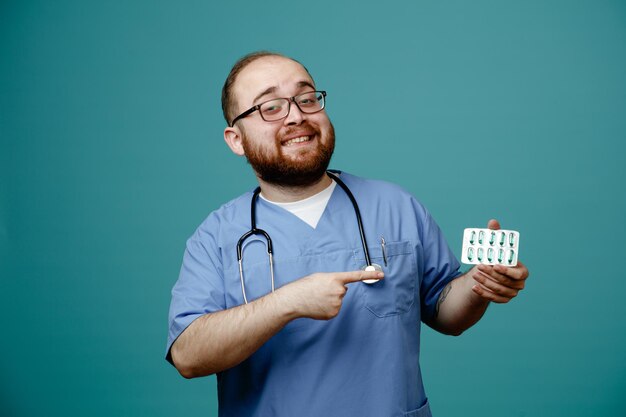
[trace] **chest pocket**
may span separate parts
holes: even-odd
[[[373,284],[358,283],[360,296],[364,300],[365,306],[370,312],[379,317],[384,317],[406,313],[410,310],[416,298],[417,274],[417,266],[413,248],[410,242],[386,242],[387,265],[385,265],[381,246],[368,246],[371,261],[381,266],[385,274],[385,278]],[[355,252],[355,258],[358,268],[365,266],[365,257],[361,248]]]

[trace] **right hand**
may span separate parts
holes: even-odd
[[[297,280],[278,289],[275,294],[280,295],[283,306],[288,306],[294,313],[296,317],[306,317],[319,320],[327,320],[336,316],[341,308],[343,299],[348,289],[346,284],[371,279],[381,279],[385,276],[383,272],[358,270],[357,271],[328,273],[316,273]]]

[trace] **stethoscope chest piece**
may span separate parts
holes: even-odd
[[[362,267],[363,272],[364,271],[377,271],[382,272],[383,270],[381,266],[375,263],[372,263],[372,264]],[[367,280],[363,280],[362,282],[370,285],[375,283],[379,281],[379,279],[369,279]]]

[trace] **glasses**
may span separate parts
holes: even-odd
[[[318,112],[324,109],[325,103],[326,91],[312,91],[289,98],[276,98],[256,105],[242,113],[238,116],[234,118],[230,125],[231,128],[239,119],[244,118],[258,110],[263,120],[269,122],[277,121],[285,118],[289,115],[291,102],[295,104],[302,113],[310,114]]]

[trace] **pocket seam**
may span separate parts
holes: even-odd
[[[397,258],[401,259],[405,256],[409,256],[411,271],[407,274],[412,275],[417,275],[417,264],[411,244],[409,240],[405,241],[390,242],[386,244],[387,254],[388,259],[393,258]],[[417,276],[411,278],[413,281],[410,289],[411,301],[404,307],[400,308],[396,302],[395,307],[396,311],[382,314],[374,311],[367,301],[369,298],[363,289],[363,294],[365,297],[364,306],[370,313],[379,318],[384,318],[402,315],[408,313],[412,309],[415,302],[415,293],[417,286],[416,284]],[[368,250],[376,254],[375,256],[369,255],[372,261],[376,260],[382,262],[382,251],[380,247],[373,247],[368,245]],[[359,263],[364,263],[366,259],[360,257],[363,251],[362,248],[354,251],[354,259],[356,264],[361,267]],[[362,285],[370,286],[375,284],[368,284],[362,283]]]

